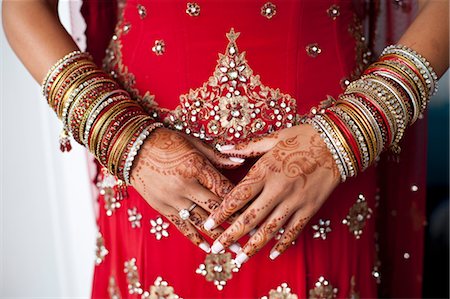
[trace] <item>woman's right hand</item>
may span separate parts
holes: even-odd
[[[164,128],[159,128],[152,132],[143,144],[136,157],[131,172],[131,184],[152,207],[168,219],[190,240],[206,252],[210,252],[210,246],[199,232],[200,230],[214,240],[223,232],[223,228],[219,227],[211,231],[206,231],[203,226],[210,213],[219,206],[224,196],[231,191],[234,185],[214,167],[208,158],[214,159],[214,164],[224,164],[228,167],[239,166],[240,163],[229,160],[219,156],[215,159],[213,153],[207,154],[212,148],[205,147],[201,150],[197,149],[200,145],[194,144],[183,134]],[[194,203],[198,205],[190,213],[189,220],[182,220],[179,215],[179,211],[183,209],[189,209]]]

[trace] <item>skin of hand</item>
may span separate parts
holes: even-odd
[[[254,232],[235,259],[239,265],[244,262],[262,248],[268,241],[272,239],[281,228],[286,227],[282,237],[271,250],[270,258],[274,259],[288,248],[296,238],[310,218],[316,213],[340,181],[340,176],[334,160],[327,147],[318,133],[311,125],[302,124],[247,143],[234,146],[222,146],[222,152],[228,155],[238,157],[250,157],[261,156],[241,182],[226,195],[218,208],[213,211],[204,226],[206,230],[213,229],[225,221],[228,217],[246,206],[241,215],[217,238],[212,247],[212,252],[217,253],[234,243],[249,232]]]
[[[132,185],[152,207],[168,219],[190,240],[206,252],[210,252],[210,246],[200,232],[204,233],[214,240],[223,232],[223,228],[219,227],[213,230],[204,230],[203,225],[209,214],[219,206],[224,196],[235,186],[215,168],[206,155],[217,164],[232,168],[240,164],[231,161],[223,155],[215,155],[212,147],[196,145],[203,150],[198,150],[183,134],[164,128],[159,128],[152,132],[143,144],[133,164],[130,177]],[[189,220],[182,220],[177,212],[183,209],[189,209],[194,202],[198,205],[190,213]],[[229,247],[232,251],[237,251],[241,248]]]

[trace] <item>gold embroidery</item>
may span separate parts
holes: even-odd
[[[309,298],[312,299],[331,299],[335,298],[338,291],[338,289],[333,287],[322,275],[315,284],[315,287],[309,291]]]
[[[133,209],[128,209],[128,220],[131,224],[132,229],[137,227],[140,228],[141,226],[140,220],[142,219],[142,214],[138,213],[136,207],[131,208]]]
[[[137,88],[134,87],[136,81],[133,73],[129,72],[128,67],[123,63],[122,56],[122,48],[121,37],[130,31],[131,25],[124,22],[123,13],[123,5],[119,5],[118,20],[115,30],[115,33],[112,38],[106,51],[106,55],[103,61],[103,68],[106,72],[110,73],[112,77],[118,81],[127,92],[152,116],[156,118],[157,117],[155,97],[148,91],[142,96]]]
[[[322,240],[326,240],[327,236],[327,232],[328,233],[332,231],[330,227],[330,220],[326,220],[320,219],[319,220],[318,224],[313,225],[312,227],[314,231],[313,238],[321,238]]]
[[[220,253],[218,254],[209,254],[206,256],[204,264],[200,264],[196,271],[197,274],[204,276],[207,281],[214,282],[218,290],[222,290],[226,284],[226,282],[232,278],[232,272],[238,272],[239,268],[231,258],[231,253]]]
[[[362,233],[365,226],[365,221],[371,217],[372,211],[368,206],[364,196],[360,194],[356,202],[350,209],[348,214],[342,223],[348,226],[351,233],[353,233],[356,239],[359,239]]]
[[[102,195],[104,202],[104,206],[107,216],[112,216],[116,209],[120,208],[121,204],[120,202],[123,198],[118,190],[119,189],[118,184],[119,186],[119,181],[104,168],[102,171],[102,179],[98,181],[97,186],[99,190],[100,195]]]
[[[352,276],[351,279],[350,284],[351,282],[351,287],[349,299],[360,299],[360,297],[359,293],[355,291],[356,282],[355,281],[355,276]]]
[[[329,7],[327,11],[328,16],[333,20],[337,20],[336,19],[340,14],[340,7],[337,5],[333,5]]]
[[[147,12],[146,7],[140,4],[138,4],[137,7],[138,13],[141,19],[143,19],[147,16]]]
[[[200,6],[196,3],[187,3],[186,13],[190,16],[194,16],[193,17],[199,16],[200,12]]]
[[[161,240],[163,236],[164,237],[168,237],[169,235],[168,231],[167,230],[169,226],[169,224],[163,221],[164,220],[160,217],[159,217],[155,220],[151,219],[150,222],[151,226],[150,233],[155,235],[155,237],[157,240]]]
[[[372,53],[368,47],[367,41],[364,35],[363,25],[360,19],[354,14],[353,22],[350,24],[349,29],[350,34],[353,36],[356,42],[355,45],[355,51],[356,67],[350,75],[349,80],[352,81],[360,77],[373,58]]]
[[[120,292],[115,280],[114,276],[110,276],[109,280],[108,289],[109,298],[112,299],[120,299]]]
[[[141,284],[139,281],[139,275],[138,270],[136,264],[136,260],[137,259],[133,258],[124,263],[124,272],[126,275],[127,282],[128,284],[128,288],[129,294],[142,294],[143,292],[142,287],[141,289]]]
[[[192,90],[187,94],[180,96],[181,105],[164,118],[164,122],[175,129],[182,130],[199,138],[212,141],[217,144],[237,143],[251,137],[268,133],[285,127],[289,127],[297,123],[299,118],[296,114],[296,101],[288,95],[281,93],[279,89],[272,89],[262,84],[259,75],[254,75],[245,57],[245,52],[240,53],[237,46],[236,41],[240,34],[233,29],[226,35],[229,41],[225,54],[219,54],[219,60],[213,75],[202,87]]]
[[[106,248],[104,244],[104,240],[102,235],[99,231],[97,236],[96,243],[96,261],[95,259],[96,265],[100,265],[104,260],[106,256],[109,252]]]
[[[289,288],[287,283],[283,283],[275,289],[270,290],[269,295],[270,296],[264,296],[260,298],[262,299],[298,299],[298,296],[295,294],[291,293],[291,288]]]
[[[165,42],[162,40],[156,40],[154,46],[152,47],[152,51],[157,55],[163,55],[165,51]]]
[[[317,43],[313,43],[306,46],[306,50],[307,54],[311,57],[316,58],[321,52],[322,51]]]
[[[269,2],[266,2],[261,8],[261,15],[267,18],[267,19],[271,19],[272,17],[276,15],[276,7],[273,3]]]
[[[160,277],[157,277],[153,285],[150,286],[150,290],[143,293],[141,299],[180,299],[180,297],[174,293],[174,291],[173,287],[168,285],[169,284]]]

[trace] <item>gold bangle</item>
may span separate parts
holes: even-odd
[[[81,61],[77,61],[73,64],[62,70],[60,74],[56,77],[51,89],[49,92],[48,102],[50,106],[52,106],[52,102],[50,101],[54,101],[53,97],[55,96],[55,92],[59,90],[61,86],[64,82],[70,75],[75,69],[85,67],[87,68],[92,67],[92,69],[98,69],[98,68],[92,61],[88,60],[79,60]]]
[[[83,74],[78,78],[71,85],[62,95],[57,107],[56,106],[58,118],[59,117],[61,119],[64,106],[65,103],[72,93],[78,88],[80,84],[84,83],[84,81],[88,81],[96,77],[101,77],[96,75],[102,73],[102,71],[98,69],[94,69]],[[82,91],[82,89],[81,88],[78,92],[78,93]],[[74,98],[77,96],[75,95],[72,97]]]
[[[119,137],[114,144],[111,150],[110,154],[108,158],[108,167],[116,176],[119,172],[120,158],[127,147],[129,142],[136,133],[140,126],[146,122],[151,120],[150,116],[144,116],[137,119],[133,122],[135,123],[130,123],[127,128],[124,129]]]
[[[95,126],[92,127],[92,134],[88,144],[91,152],[95,155],[96,154],[95,147],[96,143],[100,140],[112,121],[114,121],[114,118],[125,109],[132,106],[138,105],[131,101],[125,101],[117,103],[102,115],[98,120]]]
[[[331,127],[335,137],[339,139],[339,141],[344,149],[344,150],[349,158],[351,165],[354,170],[355,174],[356,175],[359,168],[356,159],[355,154],[351,149],[347,141],[341,131],[338,127],[326,114],[321,114],[322,117],[328,124]]]

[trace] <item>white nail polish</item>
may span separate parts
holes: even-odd
[[[230,251],[235,252],[233,253],[238,254],[242,249],[239,243],[234,243],[229,246]]]
[[[214,227],[215,223],[213,219],[209,218],[204,224],[204,228],[208,231],[209,231]]]
[[[235,261],[235,263],[239,265],[239,266],[241,265],[249,259],[246,253],[245,252],[241,252],[236,256]]]
[[[280,254],[280,252],[276,250],[272,251],[269,256],[269,257],[271,260],[275,260]]]
[[[221,145],[219,151],[222,151],[220,152],[225,151],[232,150],[236,147],[233,145]]]
[[[248,233],[250,235],[248,236],[253,236],[257,231],[257,229],[255,228],[253,229]]]
[[[245,159],[240,158],[236,157],[229,157],[229,160],[236,163],[241,163],[245,162]]]
[[[211,249],[209,244],[207,242],[203,242],[199,244],[199,247],[204,251],[207,253],[210,253]]]
[[[216,254],[223,250],[224,248],[222,244],[220,242],[216,241],[215,241],[212,246],[211,249],[212,253]]]

